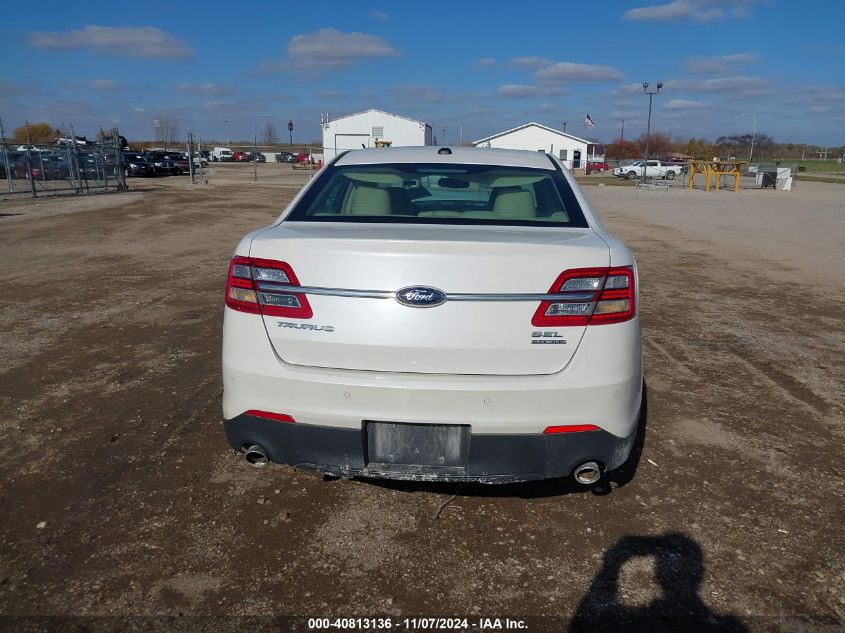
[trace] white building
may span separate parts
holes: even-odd
[[[375,109],[370,109],[366,111],[347,115],[331,120],[325,119],[322,124],[323,130],[324,160],[329,161],[343,150],[377,147],[377,140],[392,147],[405,146],[423,146],[432,144],[432,127],[426,123]]]
[[[530,122],[509,130],[473,142],[476,147],[488,147],[506,149],[515,149],[548,152],[558,158],[570,169],[577,169],[584,168],[590,142],[586,140],[575,136],[534,122]]]

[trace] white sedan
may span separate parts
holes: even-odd
[[[351,151],[340,155],[303,189],[273,224],[246,235],[238,245],[228,271],[223,339],[223,409],[227,441],[254,465],[277,462],[335,475],[425,480],[504,482],[571,476],[587,485],[626,462],[636,437],[642,394],[642,370],[637,267],[631,252],[617,239],[607,233],[576,182],[554,156],[538,152],[466,148],[410,147]]]

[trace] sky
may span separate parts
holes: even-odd
[[[177,122],[182,136],[189,132],[216,140],[250,139],[272,123],[284,137],[292,120],[294,143],[319,140],[321,115],[338,116],[374,107],[430,123],[440,143],[474,140],[532,121],[607,143],[621,136],[632,139],[645,132],[649,104],[641,84],[664,85],[653,99],[652,130],[686,138],[750,133],[755,129],[781,141],[837,146],[845,145],[845,0],[718,0],[483,1],[323,0],[319,2],[272,2],[205,0],[198,2],[121,2],[42,0],[36,4],[16,3],[0,25],[5,54],[0,69],[0,115],[7,134],[26,120],[69,126],[85,136],[116,126],[131,140],[154,139],[153,120],[166,117]],[[587,113],[597,126],[584,128]]]

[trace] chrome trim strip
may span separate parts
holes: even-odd
[[[393,298],[395,293],[388,291],[378,291],[351,289],[328,288],[316,287],[298,286],[273,282],[258,282],[258,289],[262,291],[271,291],[330,296],[369,298]]]
[[[498,294],[446,293],[446,301],[476,301],[493,302],[526,301],[537,302],[542,301],[577,302],[592,301],[595,297],[595,292],[576,292],[561,293],[532,293]],[[298,286],[266,281],[257,283],[259,291],[294,293],[327,296],[384,299],[395,298],[395,291],[384,291]]]
[[[529,293],[519,294],[473,294],[469,293],[447,294],[447,300],[458,301],[488,301],[492,302],[505,301],[571,301],[576,302],[593,301],[595,294],[594,292],[569,292],[565,293],[553,293],[533,294]]]

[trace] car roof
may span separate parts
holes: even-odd
[[[394,163],[429,163],[497,165],[525,167],[548,170],[557,168],[546,153],[537,151],[486,148],[439,146],[413,146],[352,150],[343,155],[335,164],[339,166]],[[438,153],[445,148],[451,153]]]

